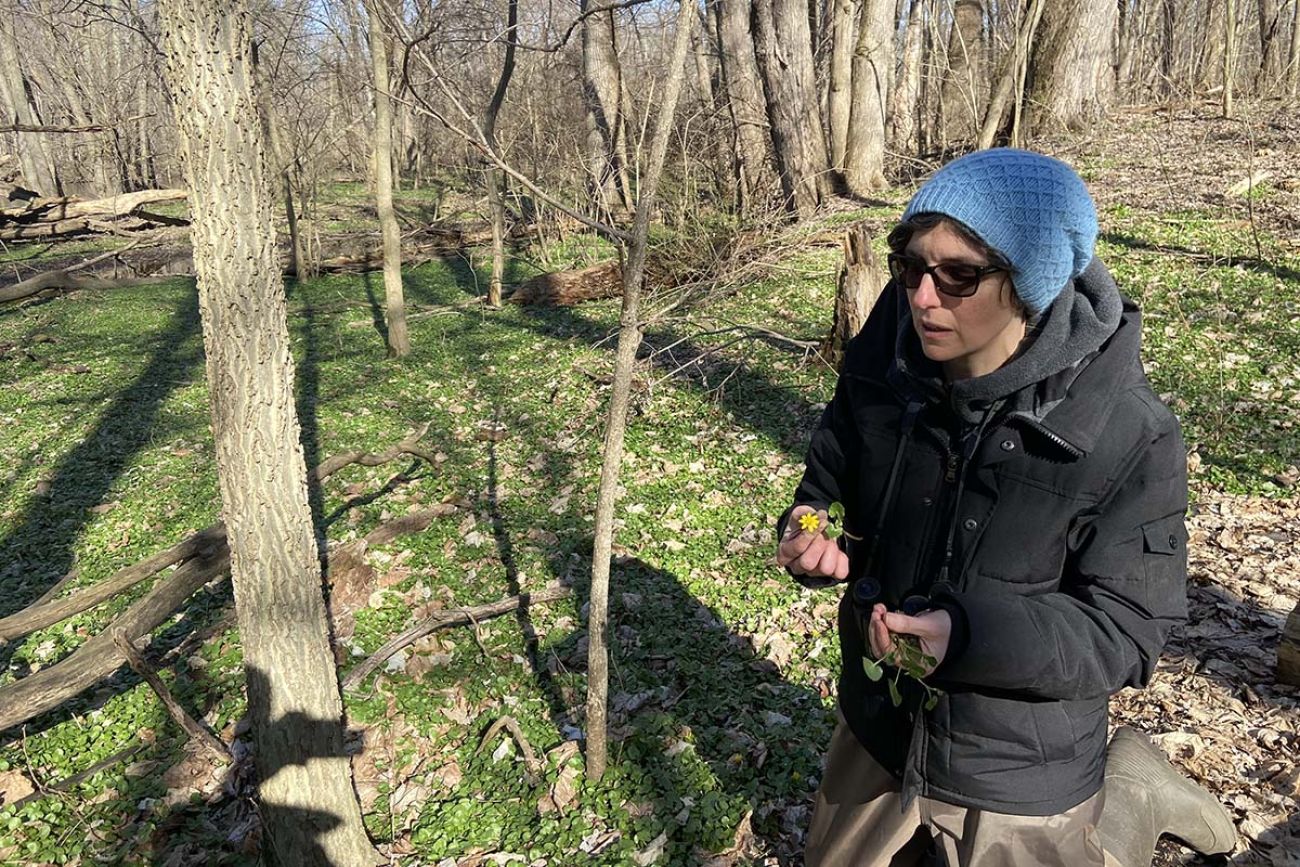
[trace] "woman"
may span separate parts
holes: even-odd
[[[782,520],[778,561],[809,587],[852,581],[840,604],[839,624],[843,661],[838,697],[842,718],[830,750],[805,853],[808,865],[914,864],[932,841],[950,865],[1117,864],[1145,867],[1159,832],[1169,831],[1204,850],[1231,850],[1236,832],[1216,801],[1177,775],[1146,740],[1127,732],[1111,747],[1108,815],[1103,820],[1108,695],[1149,681],[1170,628],[1186,618],[1186,454],[1176,420],[1151,391],[1139,360],[1140,316],[1095,256],[1096,210],[1082,180],[1061,161],[1021,150],[995,149],[970,154],[941,168],[915,195],[889,239],[891,281],[847,353],[835,393],[812,439],[795,504]],[[925,654],[925,684],[889,666],[904,635]],[[843,505],[843,536],[833,542],[824,532],[832,502]]]

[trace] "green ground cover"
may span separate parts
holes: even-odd
[[[613,577],[612,751],[610,772],[598,786],[573,773],[581,761],[563,746],[580,727],[585,688],[583,618],[603,414],[618,315],[617,301],[563,310],[458,307],[487,284],[482,253],[428,264],[406,275],[414,354],[402,364],[383,360],[381,275],[331,277],[288,287],[307,460],[351,449],[381,449],[427,421],[438,464],[346,469],[313,496],[313,507],[331,545],[357,538],[386,518],[452,498],[467,504],[459,514],[369,554],[385,581],[344,646],[348,667],[410,623],[423,604],[470,605],[572,579],[576,598],[442,635],[420,658],[410,652],[346,697],[352,725],[393,734],[394,749],[371,760],[366,823],[377,841],[403,840],[410,862],[435,864],[481,848],[564,865],[584,860],[621,865],[667,832],[665,864],[700,864],[751,827],[769,849],[801,823],[833,721],[830,693],[838,661],[831,595],[800,591],[771,564],[773,523],[798,481],[804,443],[833,387],[833,373],[789,344],[753,338],[708,351],[737,335],[719,330],[746,323],[812,341],[827,329],[838,249],[823,246],[798,253],[765,279],[649,331],[629,435]],[[193,284],[178,282],[69,297],[0,311],[0,342],[29,348],[0,357],[0,616],[20,609],[71,569],[88,584],[212,522],[219,512]],[[1281,492],[1273,477],[1300,459],[1295,423],[1300,415],[1300,262],[1240,226],[1198,212],[1139,217],[1119,210],[1105,214],[1101,252],[1127,290],[1144,304],[1149,375],[1178,411],[1201,458],[1197,484],[1264,494]],[[131,746],[140,749],[65,792],[0,811],[0,863],[163,863],[166,848],[186,839],[206,847],[214,864],[249,864],[197,804],[167,804],[162,772],[181,758],[183,739],[146,686],[123,675],[4,739],[0,774],[19,771],[49,786]],[[202,592],[154,637],[151,654],[168,660],[163,675],[189,709],[221,731],[242,714],[240,659],[226,584]],[[1,683],[49,665],[103,626],[125,599],[0,648]],[[504,713],[514,717],[547,766],[540,786],[525,782],[519,752],[504,736],[480,747],[482,731]],[[563,811],[538,806],[561,778],[575,782],[576,795]],[[552,260],[588,261],[594,253],[574,237],[549,251]],[[481,428],[504,425],[505,439],[482,438]],[[530,276],[538,266],[520,261],[513,276]]]

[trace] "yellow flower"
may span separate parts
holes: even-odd
[[[811,533],[817,532],[820,527],[821,523],[818,515],[813,513],[803,514],[799,519],[799,523],[802,530]]]

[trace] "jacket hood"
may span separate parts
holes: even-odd
[[[1011,412],[1040,422],[1063,398],[1070,384],[1118,329],[1126,311],[1115,280],[1096,256],[1082,274],[1072,280],[1032,326],[1018,353],[999,369],[983,376],[947,383],[940,365],[925,356],[912,324],[905,293],[897,291],[898,313],[893,365],[888,378],[899,390],[932,402],[946,402],[966,422],[978,422],[995,404],[1004,403]]]

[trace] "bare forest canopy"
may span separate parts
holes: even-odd
[[[1295,2],[1284,0],[1061,0],[804,0],[710,0],[701,7],[666,169],[662,211],[679,219],[703,210],[789,209],[804,215],[838,191],[868,196],[888,179],[915,174],[950,152],[996,142],[1023,142],[1063,126],[1084,130],[1116,104],[1211,98],[1231,112],[1231,97],[1295,97],[1300,80]],[[465,2],[375,3],[390,70],[393,177],[398,190],[426,186],[466,191],[482,190],[487,135],[508,167],[507,204],[512,220],[529,220],[561,206],[602,221],[627,220],[638,180],[634,161],[647,143],[674,11],[664,2],[519,4],[515,28],[507,27],[507,6]],[[43,198],[73,195],[92,199],[181,185],[177,143],[161,69],[161,38],[155,4],[128,0],[83,4],[5,0],[0,9],[0,170],[8,181]],[[321,194],[340,180],[371,176],[372,81],[366,10],[356,2],[292,0],[255,5],[255,43],[265,123],[271,127],[272,169],[291,186],[307,234],[330,230],[328,216],[316,213]],[[506,43],[515,43],[508,86],[498,95]],[[414,222],[470,214],[420,213]]]

